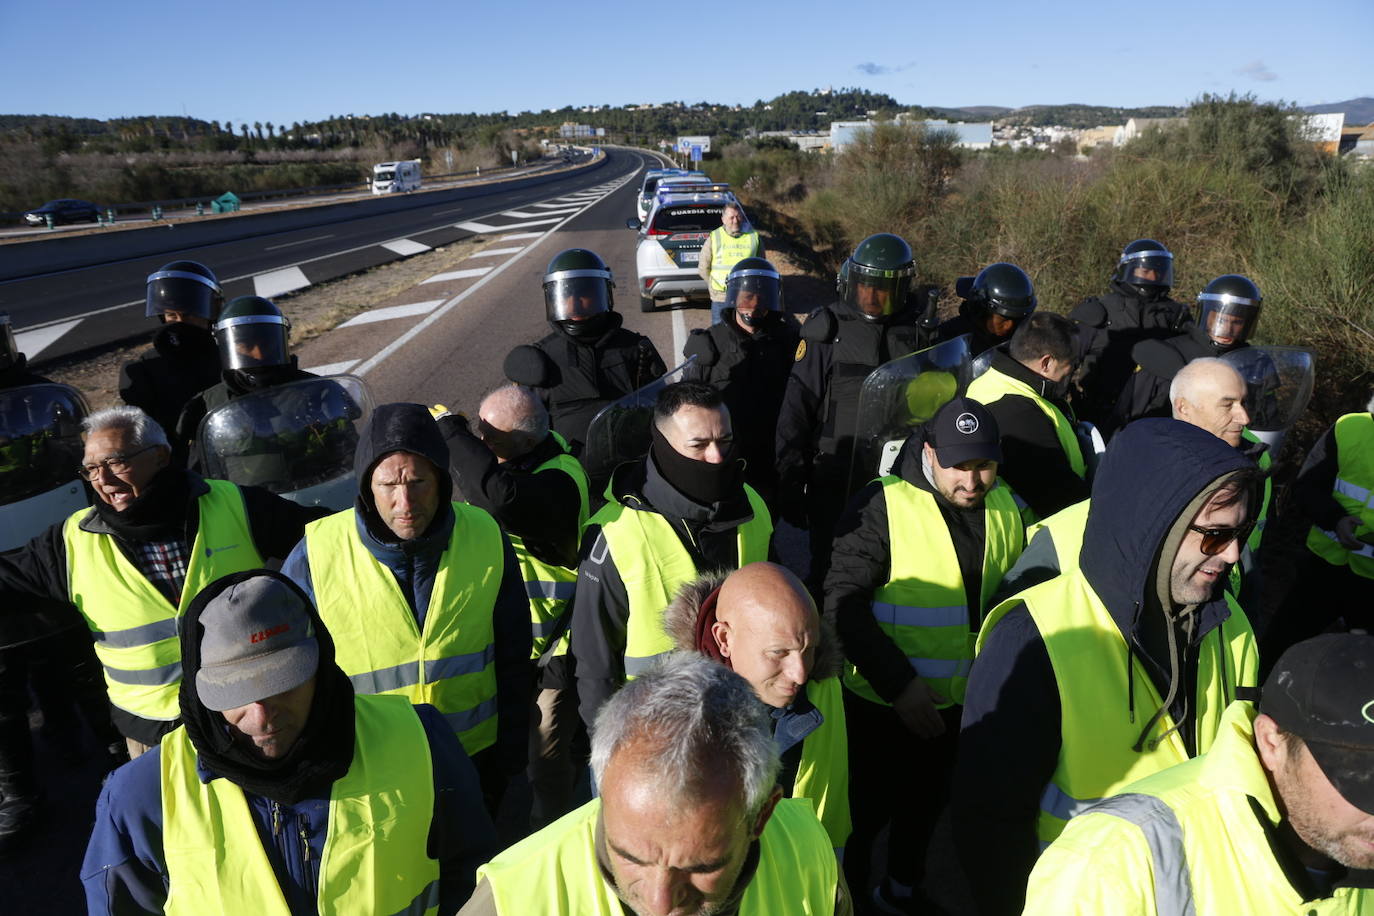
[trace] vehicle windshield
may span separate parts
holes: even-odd
[[[375,180],[380,181],[390,181],[395,177],[395,173],[392,171],[385,171],[374,174]]]
[[[711,232],[722,224],[721,216],[723,208],[719,206],[703,207],[697,206],[663,207],[654,217],[652,230],[656,232]]]

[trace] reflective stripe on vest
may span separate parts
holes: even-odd
[[[750,230],[731,237],[723,226],[715,229],[710,235],[708,241],[711,246],[712,257],[710,275],[710,288],[716,292],[723,292],[730,271],[738,261],[753,256],[757,253],[759,237],[757,231]]]
[[[1160,739],[1175,723],[1166,711],[1139,752],[1133,750],[1145,721],[1164,704],[1140,659],[1131,659],[1130,676],[1134,686],[1134,711],[1126,672],[1127,644],[1112,616],[1092,589],[1081,570],[1074,567],[1001,603],[990,612],[977,639],[980,648],[1005,613],[1024,604],[1042,637],[1055,674],[1061,707],[1060,754],[1051,782],[1042,795],[1037,830],[1042,846],[1060,834],[1068,817],[1124,788],[1128,783],[1188,759],[1186,746],[1175,730]],[[1205,636],[1199,650],[1197,680],[1190,706],[1196,709],[1195,748],[1204,754],[1214,741],[1227,705],[1235,696],[1237,686],[1254,687],[1258,679],[1257,649],[1250,623],[1232,596],[1224,595],[1232,615]]]
[[[181,675],[178,621],[198,592],[215,580],[231,573],[262,567],[263,562],[254,545],[241,491],[228,481],[205,480],[210,490],[197,499],[198,522],[196,538],[189,548],[189,558],[179,603],[175,608],[123,553],[112,536],[80,530],[79,522],[90,510],[84,508],[68,517],[63,527],[70,600],[84,617],[95,641],[95,652],[103,667],[110,703],[145,720],[174,721],[180,714],[178,691]]]
[[[596,799],[507,849],[477,870],[477,881],[487,881],[499,916],[623,916],[624,910],[615,889],[605,877],[597,858],[595,834],[601,804]],[[758,867],[740,902],[738,916],[773,916],[833,913],[839,868],[829,838],[804,798],[780,800],[760,837]]]
[[[842,850],[852,830],[852,824],[848,793],[849,778],[847,732],[840,677],[830,677],[806,682],[807,697],[821,714],[823,723],[803,739],[800,762],[793,784],[792,797],[809,799],[836,850]]]
[[[493,611],[504,570],[500,530],[487,512],[467,504],[453,503],[454,526],[434,581],[422,632],[391,571],[370,553],[357,534],[354,509],[345,510],[306,526],[307,556],[320,614],[335,641],[337,661],[360,693],[402,694],[413,703],[432,703],[448,720],[470,755],[494,743],[497,729]]]
[[[538,660],[547,648],[549,636],[558,629],[575,587],[577,570],[545,563],[529,552],[521,538],[508,534],[508,538],[519,563],[531,609],[532,645],[531,659]],[[589,515],[589,482],[586,472],[576,458],[566,452],[566,443],[558,434],[552,433],[564,448],[564,453],[552,457],[535,468],[534,474],[555,471],[567,474],[576,485],[580,499],[576,530],[580,532]],[[569,642],[566,629],[554,653],[555,657],[567,654]]]
[[[317,908],[320,916],[363,913],[419,915],[438,912],[439,864],[427,856],[427,841],[434,808],[434,788],[430,749],[423,726],[411,705],[401,697],[354,697],[356,729],[353,757],[346,774],[331,785],[324,847],[318,870]],[[257,830],[243,789],[222,776],[203,783],[197,771],[196,754],[183,726],[163,738],[160,748],[163,842],[169,885],[164,912],[169,916],[211,912],[287,916],[290,912]]]
[[[1153,865],[1154,893],[1158,916],[1195,916],[1190,872],[1184,848],[1182,827],[1172,809],[1161,799],[1145,794],[1127,793],[1107,799],[1094,807],[1091,813],[1116,816],[1140,828],[1150,852]]]
[[[919,677],[946,699],[939,707],[962,704],[973,656],[974,640],[982,606],[970,614],[959,562],[947,525],[934,495],[895,476],[887,476],[880,480],[888,515],[889,580],[873,594],[872,612],[883,633],[902,651]],[[981,602],[986,603],[1022,551],[1024,535],[1021,518],[1007,487],[999,483],[988,492],[984,505],[984,554],[982,560]],[[852,663],[846,663],[844,686],[875,703],[885,703]]]
[[[1346,515],[1358,517],[1360,521],[1354,532],[1357,537],[1369,537],[1374,531],[1374,418],[1368,412],[1348,414],[1338,419],[1334,427],[1338,465],[1337,475],[1333,487],[1333,496]],[[1374,578],[1374,546],[1366,544],[1352,551],[1341,545],[1335,533],[1314,525],[1309,531],[1306,542],[1309,549],[1333,565],[1349,565],[1351,572],[1366,578]]]
[[[613,500],[603,507],[587,524],[598,524],[626,590],[629,613],[626,629],[624,668],[627,678],[638,676],[660,656],[672,650],[674,644],[663,628],[662,612],[682,585],[696,578],[699,572],[692,557],[669,522],[659,512],[632,508]],[[738,566],[767,559],[772,530],[771,516],[766,505],[752,488],[744,485],[753,516],[736,529]]]
[[[1053,424],[1057,439],[1074,473],[1081,478],[1086,478],[1086,465],[1078,438],[1070,421],[1059,408],[1036,392],[1030,385],[1009,376],[994,368],[990,368],[971,383],[967,396],[988,406],[1008,395],[1022,396],[1031,400]]]

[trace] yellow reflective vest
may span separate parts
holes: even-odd
[[[1264,914],[1268,916],[1352,916],[1374,912],[1374,890],[1339,886],[1329,897],[1303,899],[1273,854],[1270,835],[1261,817],[1274,829],[1284,819],[1253,744],[1253,705],[1242,700],[1228,707],[1210,752],[1132,784],[1122,793],[1077,817],[1039,859],[1030,878],[1025,911],[1026,916],[1099,916],[1231,916],[1235,914]]]
[[[822,725],[803,739],[801,757],[793,784],[792,797],[810,800],[834,847],[842,851],[852,830],[851,814],[848,793],[848,753],[847,730],[840,677],[809,680],[806,685],[807,696],[823,717]]]
[[[710,274],[710,286],[712,291],[719,293],[724,291],[728,275],[736,263],[742,259],[755,256],[758,250],[759,238],[758,232],[754,230],[742,232],[737,236],[731,236],[722,226],[715,229],[708,238],[712,256]]]
[[[1334,428],[1338,460],[1338,470],[1332,494],[1346,514],[1360,518],[1360,523],[1354,531],[1355,536],[1369,538],[1374,534],[1374,416],[1367,412],[1348,414],[1337,420]],[[1349,565],[1351,572],[1366,578],[1374,578],[1374,546],[1365,543],[1359,550],[1349,551],[1336,540],[1336,534],[1314,525],[1309,531],[1306,543],[1309,549],[1333,565]]]
[[[984,505],[985,533],[980,607],[969,609],[958,557],[934,494],[891,475],[880,479],[887,509],[890,572],[888,581],[873,594],[872,611],[881,629],[906,656],[917,675],[945,699],[940,708],[963,703],[982,608],[1022,552],[1025,539],[1020,514],[1007,488],[999,483],[988,492]],[[853,664],[846,663],[844,686],[870,701],[887,705]]]
[[[624,667],[627,678],[633,678],[648,668],[658,656],[671,651],[674,644],[663,628],[662,612],[682,585],[696,578],[700,571],[669,522],[659,512],[633,508],[616,499],[604,505],[589,521],[587,525],[600,525],[603,537],[626,589],[629,617],[627,622]],[[771,516],[766,504],[747,483],[744,488],[753,515],[736,530],[738,565],[767,560],[772,531]]]
[[[70,515],[63,526],[70,600],[84,617],[95,640],[95,652],[102,665],[110,703],[145,720],[173,721],[180,716],[178,693],[182,674],[178,622],[196,595],[210,583],[226,575],[263,566],[263,562],[253,542],[241,491],[232,482],[206,479],[210,491],[198,497],[198,533],[189,548],[189,559],[180,600],[175,607],[125,556],[112,536],[83,531],[79,522],[91,510],[84,508]]]
[[[1142,662],[1129,653],[1125,637],[1078,567],[1005,600],[990,612],[978,637],[979,649],[1005,614],[1024,602],[1041,636],[1055,674],[1061,707],[1060,748],[1057,766],[1041,797],[1037,831],[1042,847],[1059,835],[1068,819],[1134,781],[1189,759],[1186,747],[1167,711],[1156,723],[1139,751],[1133,750],[1145,723],[1164,703]],[[1254,634],[1247,617],[1229,594],[1223,593],[1232,614],[1204,637],[1198,652],[1197,679],[1191,704],[1196,708],[1194,746],[1199,754],[1206,752],[1218,732],[1225,709],[1236,697],[1236,687],[1255,688],[1258,677],[1258,657]]]
[[[577,570],[546,563],[531,554],[520,537],[507,534],[521,570],[531,610],[533,640],[531,658],[537,661],[547,648],[550,637],[560,625],[576,583]],[[565,451],[547,460],[534,469],[535,474],[555,471],[567,474],[576,484],[580,500],[577,520],[578,532],[585,525],[589,512],[589,479],[579,461],[568,452],[565,440],[556,433],[552,433]],[[559,656],[567,654],[569,641],[566,627],[553,654]]]
[[[434,791],[430,748],[422,724],[410,703],[401,697],[355,696],[356,741],[348,773],[332,784],[328,806],[328,829],[319,868],[317,903],[320,916],[364,913],[417,915],[438,913],[439,863],[427,855],[427,843],[434,807]],[[198,916],[205,913],[287,916],[290,912],[255,825],[244,790],[222,776],[203,783],[196,770],[196,754],[183,726],[164,737],[160,746],[163,842],[168,878],[167,916]]]
[[[606,879],[597,856],[595,838],[601,803],[597,798],[498,855],[477,871],[478,881],[487,880],[500,915],[507,916],[622,916],[624,911],[614,886]],[[833,913],[839,869],[828,837],[805,799],[783,799],[778,803],[761,836],[758,867],[743,896],[738,913],[742,916],[826,916]]]
[[[421,630],[391,571],[371,554],[356,533],[355,510],[349,509],[308,524],[305,533],[306,550],[319,613],[334,639],[338,662],[360,694],[400,694],[416,704],[431,703],[445,716],[470,756],[496,742],[497,714],[493,610],[504,571],[502,540],[498,526],[487,512],[467,504],[452,503],[455,519],[448,546],[443,553]]]
[[[1041,530],[1047,530],[1055,550],[1060,574],[1077,569],[1090,507],[1090,500],[1083,500],[1065,508],[1043,520],[1032,523],[1026,530],[1026,540],[1027,546]]]
[[[1267,523],[1273,488],[1271,474],[1273,459],[1269,449],[1265,449],[1260,455],[1257,463],[1264,476],[1261,502],[1255,524],[1244,546],[1241,561],[1233,565],[1229,573],[1229,586],[1232,593],[1239,595],[1245,571],[1253,568]],[[1242,439],[1251,443],[1257,443],[1261,440],[1247,428],[1242,430]]]
[[[994,368],[990,368],[970,384],[967,396],[988,406],[1008,395],[1028,398],[1043,412],[1053,425],[1059,443],[1073,471],[1078,477],[1086,479],[1086,465],[1080,444],[1072,423],[1059,408],[1036,392],[1030,385],[1009,376]]]

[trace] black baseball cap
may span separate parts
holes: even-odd
[[[1344,633],[1322,635],[1294,645],[1283,654],[1264,684],[1259,711],[1271,718],[1284,730],[1302,737],[1324,775],[1347,801],[1369,814],[1374,814],[1374,635]]]
[[[946,469],[973,460],[990,460],[1001,462],[1000,435],[996,421],[983,404],[967,397],[955,397],[940,408],[926,425],[927,440],[934,450],[939,464]]]

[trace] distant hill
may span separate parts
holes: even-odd
[[[967,106],[959,108],[926,107],[935,117],[953,121],[985,121],[998,120],[1016,109],[998,106]]]
[[[1366,96],[1341,102],[1317,105],[1303,106],[1304,111],[1315,114],[1326,113],[1344,112],[1346,126],[1366,125],[1374,122],[1374,99]]]

